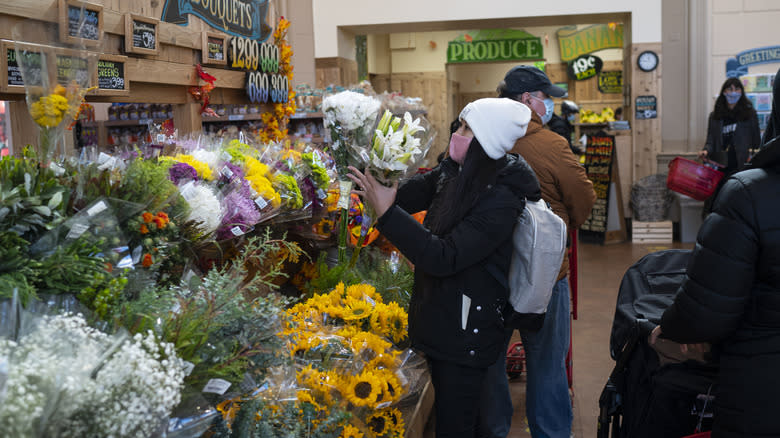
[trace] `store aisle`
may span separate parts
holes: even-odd
[[[575,438],[589,438],[595,436],[598,411],[598,398],[614,363],[609,356],[608,345],[617,294],[622,277],[627,268],[647,253],[670,248],[691,248],[693,244],[655,245],[633,245],[629,243],[605,245],[579,244],[579,319],[573,322],[574,332],[574,419],[573,430]],[[530,437],[525,420],[525,386],[524,377],[509,382],[515,411],[513,423],[509,438],[519,438]],[[429,424],[424,438],[433,438],[433,427]]]

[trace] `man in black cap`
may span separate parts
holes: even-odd
[[[564,138],[543,127],[553,114],[554,105],[551,97],[565,97],[566,91],[552,84],[544,72],[533,66],[517,66],[509,71],[497,89],[499,96],[516,100],[532,108],[532,117],[524,137],[518,139],[510,152],[521,154],[537,175],[543,198],[570,229],[577,229],[588,217],[596,197],[592,183]],[[521,330],[526,359],[526,415],[533,438],[570,438],[573,417],[565,361],[570,343],[570,296],[568,278],[568,258],[565,257],[555,284],[542,328],[538,331]],[[480,437],[506,437],[511,423],[512,410],[505,370],[505,356],[488,370],[483,389],[480,410]]]

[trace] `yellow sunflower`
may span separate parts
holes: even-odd
[[[394,369],[399,366],[398,357],[400,355],[400,351],[396,350],[394,351],[387,351],[376,356],[373,360],[369,362],[368,366],[372,368],[383,368]]]
[[[339,282],[335,287],[328,295],[330,297],[332,304],[337,305],[341,305],[343,301],[345,294],[345,286],[343,282]]]
[[[346,425],[343,430],[340,436],[340,438],[362,438],[364,435],[360,430],[355,427],[351,425]]]
[[[392,408],[383,410],[383,414],[387,417],[389,421],[389,425],[392,432],[390,435],[394,437],[403,437],[405,433],[405,426],[403,418],[401,413],[397,408]]]
[[[388,418],[383,412],[379,411],[374,411],[366,420],[366,424],[369,429],[374,435],[379,436],[383,436],[389,431],[391,426]]]
[[[363,283],[349,286],[346,291],[347,296],[368,301],[373,301],[374,303],[382,301],[381,295],[378,294],[373,286],[369,284],[361,284]]]
[[[377,398],[383,388],[384,381],[380,379],[371,371],[365,371],[358,375],[351,376],[345,396],[354,406],[374,406]]]
[[[389,337],[389,327],[387,323],[388,318],[387,315],[387,305],[383,303],[377,303],[370,317],[370,326],[372,332],[378,335],[385,336]]]
[[[387,304],[386,315],[386,323],[388,327],[389,335],[393,341],[397,343],[405,339],[408,335],[408,315],[396,302],[391,302]]]
[[[392,371],[388,369],[381,369],[379,370],[375,370],[374,373],[378,379],[382,380],[384,384],[381,392],[377,399],[377,403],[385,404],[399,400],[404,391],[396,374]]]
[[[346,321],[355,321],[364,319],[369,317],[373,310],[372,304],[364,300],[351,297],[346,297],[344,305],[344,312],[343,319]]]
[[[386,350],[390,349],[392,345],[378,336],[372,333],[363,331],[355,334],[351,339],[351,348],[354,355],[359,357],[366,362],[372,362],[378,355],[383,354]]]
[[[335,335],[340,336],[344,338],[349,340],[357,334],[361,332],[358,327],[352,326],[344,326],[339,329],[339,330],[335,332]]]

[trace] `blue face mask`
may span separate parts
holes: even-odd
[[[541,120],[543,125],[546,125],[550,120],[553,114],[554,110],[554,103],[552,99],[548,97],[549,98],[542,99],[538,97],[530,95],[532,97],[543,102],[546,110],[544,115],[540,115]]]
[[[731,105],[735,104],[739,101],[740,97],[741,99],[742,93],[738,91],[736,92],[725,92],[724,95],[728,104]]]

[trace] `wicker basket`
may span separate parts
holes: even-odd
[[[633,219],[638,221],[647,222],[655,222],[667,220],[668,210],[673,200],[673,196],[666,186],[666,174],[658,174],[644,177],[632,185],[630,202],[633,213]]]

